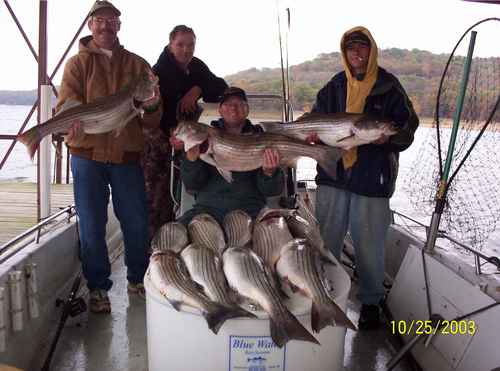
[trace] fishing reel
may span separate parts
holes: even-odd
[[[73,298],[70,300],[66,301],[62,299],[56,299],[56,307],[60,307],[61,305],[66,306],[67,313],[72,317],[75,317],[80,314],[85,312],[87,309],[87,305],[83,297],[79,296],[80,297]]]

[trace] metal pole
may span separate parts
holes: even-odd
[[[33,56],[38,63],[38,57],[32,45],[23,28],[18,20],[9,3],[8,0],[4,0],[4,2],[7,8],[18,28],[20,32],[28,46],[28,47],[32,53]],[[54,93],[57,97],[57,91],[55,87],[54,87],[51,82],[51,86]],[[53,79],[49,79],[50,82]]]
[[[49,84],[47,76],[47,14],[48,0],[39,0],[39,37],[38,90],[39,101],[38,112],[38,125],[47,120],[51,115],[51,87]],[[47,218],[50,214],[50,196],[51,168],[50,164],[51,140],[50,135],[41,141],[38,153],[37,175],[38,175],[37,189],[38,201],[38,219]]]
[[[449,185],[448,182],[448,178],[451,167],[452,160],[462,111],[464,98],[466,93],[470,70],[477,32],[472,30],[469,45],[468,54],[466,58],[459,94],[457,98],[457,104],[455,112],[453,126],[450,139],[445,166],[440,182],[437,197],[435,210],[432,216],[430,229],[427,238],[427,242],[425,248],[426,251],[433,252],[435,247],[435,243],[437,236],[441,217],[446,201],[446,192]]]

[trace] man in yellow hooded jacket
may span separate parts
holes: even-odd
[[[318,166],[316,210],[323,238],[336,257],[340,257],[344,239],[348,229],[352,237],[355,251],[356,267],[360,280],[358,296],[362,304],[358,326],[361,330],[380,327],[379,305],[385,294],[383,285],[384,271],[384,247],[390,219],[389,199],[394,191],[398,168],[398,154],[410,146],[419,122],[408,96],[395,76],[378,66],[377,58],[378,52],[377,46],[370,32],[365,27],[356,27],[347,31],[343,36],[341,42],[342,62],[345,69],[333,77],[319,92],[312,112],[325,113],[347,112],[356,113],[367,113],[395,121],[399,133],[390,137],[384,137],[376,142],[350,149],[337,164],[337,178],[333,179],[326,174],[322,168]],[[308,140],[317,142],[317,136],[313,135]]]

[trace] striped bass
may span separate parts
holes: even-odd
[[[188,227],[189,234],[192,242],[204,247],[208,248],[220,255],[221,255],[226,246],[224,233],[221,227],[215,219],[211,215],[204,213],[197,215],[189,222]]]
[[[233,210],[225,215],[223,222],[223,227],[227,237],[227,245],[233,247],[242,247],[249,243],[252,239],[253,221],[251,217],[247,213],[242,210]]]
[[[212,301],[200,290],[198,285],[192,280],[183,261],[172,250],[166,250],[162,251],[157,251],[152,254],[148,271],[153,284],[177,311],[181,311],[181,305],[184,304],[199,309],[206,320],[209,328],[216,334],[224,322],[228,319],[241,316],[242,312],[240,308],[236,309],[226,307],[218,303]]]
[[[184,142],[184,149],[187,151],[197,145],[204,144],[199,148],[204,149],[205,143],[208,144],[205,152],[200,155],[201,159],[217,168],[227,181],[231,180],[230,171],[250,171],[262,167],[264,149],[269,148],[278,150],[280,157],[280,166],[293,166],[299,157],[309,157],[315,159],[320,165],[332,178],[336,178],[336,162],[344,154],[341,150],[322,145],[314,145],[282,135],[270,133],[232,134],[220,129],[196,122],[184,121],[179,123],[174,131],[173,135]]]
[[[151,244],[151,248],[154,250],[171,250],[179,254],[188,244],[188,233],[186,228],[183,224],[176,222],[170,222],[165,224],[157,231],[153,237]]]
[[[271,338],[278,347],[283,347],[288,341],[293,339],[306,341],[318,344],[320,344],[286,307],[272,281],[271,274],[262,261],[252,250],[245,248],[235,247],[226,249],[223,255],[223,266],[224,272],[230,286],[234,289],[242,296],[246,297],[260,305],[269,316]]]
[[[266,122],[261,122],[260,124],[266,132],[281,134],[294,138],[304,140],[310,135],[316,133],[322,142],[330,146],[343,148],[347,150],[351,148],[376,141],[383,135],[389,136],[396,133],[395,125],[392,121],[375,118],[365,114],[351,113],[341,113],[329,114],[311,113],[303,116],[297,120],[288,123]]]
[[[340,325],[355,330],[355,326],[349,319],[340,307],[336,304],[327,291],[320,273],[321,262],[317,251],[304,240],[296,239],[289,242],[282,250],[281,257],[277,264],[277,271],[279,276],[304,295],[308,297],[312,300],[311,318],[311,325],[314,331],[318,332],[328,325]]]
[[[18,136],[18,140],[27,146],[30,158],[33,158],[41,140],[47,135],[57,133],[66,133],[77,119],[81,122],[83,131],[87,134],[98,134],[113,131],[118,135],[125,126],[136,116],[143,113],[143,110],[135,107],[134,100],[141,101],[145,101],[152,98],[155,93],[155,89],[158,83],[158,78],[152,74],[144,73],[139,76],[126,87],[115,94],[105,97],[99,98],[90,103],[83,104],[73,101],[68,101],[57,115],[41,124],[37,125]]]
[[[273,271],[275,270],[275,265],[280,257],[282,247],[292,240],[293,238],[283,217],[278,217],[276,218],[271,218],[263,220],[255,225],[253,233],[253,243],[252,248]]]
[[[289,229],[293,237],[306,239],[314,248],[316,248],[325,261],[335,264],[337,264],[337,260],[331,251],[325,247],[324,239],[322,238],[319,224],[314,217],[310,214],[311,221],[309,221],[300,215],[299,209],[302,207],[299,205],[298,209],[274,209],[265,207],[258,213],[256,220],[257,223],[261,223],[269,219],[276,218],[281,216],[285,218]]]
[[[234,295],[232,296],[223,272],[221,257],[210,249],[196,244],[191,244],[182,251],[181,256],[189,272],[192,279],[201,286],[203,287],[204,293],[208,296],[210,300],[231,308],[236,312],[240,312],[242,317],[256,317],[255,315],[243,309],[238,307]]]

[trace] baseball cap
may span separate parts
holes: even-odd
[[[348,47],[355,43],[358,43],[369,47],[371,46],[371,42],[369,38],[365,34],[360,31],[354,31],[345,37],[344,42],[344,48]]]
[[[117,17],[121,15],[121,13],[111,2],[104,0],[97,0],[91,9],[89,14],[90,16],[94,15],[94,13],[101,9],[108,8],[112,10],[116,13]]]
[[[220,98],[220,102],[221,104],[225,101],[231,97],[235,96],[240,98],[241,99],[246,102],[248,101],[247,98],[245,91],[238,87],[233,86],[226,88],[226,89],[223,94]]]

